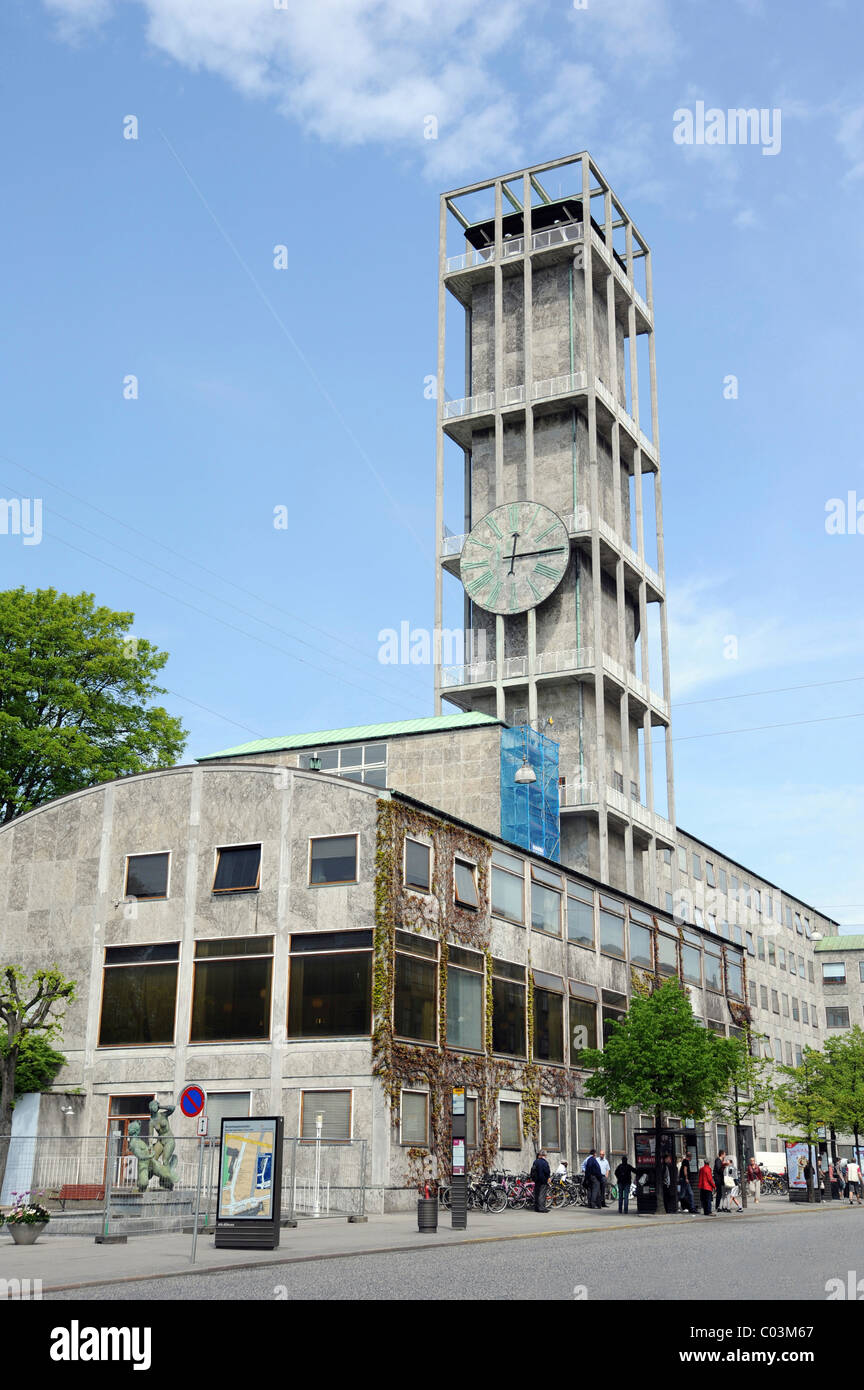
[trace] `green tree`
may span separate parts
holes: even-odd
[[[778,1065],[776,1071],[788,1079],[776,1088],[774,1096],[774,1108],[780,1122],[793,1128],[794,1132],[779,1137],[807,1143],[818,1151],[819,1129],[826,1125],[829,1108],[825,1093],[825,1080],[826,1060],[823,1052],[805,1046],[800,1067]],[[812,1162],[807,1164],[807,1201],[814,1202],[814,1166]]]
[[[663,1111],[700,1118],[713,1109],[741,1064],[742,1043],[738,1039],[722,1037],[701,1026],[694,1017],[687,994],[678,981],[672,978],[646,996],[633,997],[625,1021],[611,1025],[609,1038],[603,1049],[586,1049],[581,1053],[579,1065],[594,1072],[585,1085],[586,1095],[602,1098],[611,1110],[619,1111],[635,1106],[654,1113],[656,1129],[661,1129]],[[659,1142],[655,1147],[655,1188],[659,1213],[663,1189],[662,1159]]]
[[[57,1073],[67,1060],[64,1054],[54,1049],[42,1034],[24,1034],[20,1042],[15,1081],[15,1095],[20,1096],[26,1093],[46,1091],[50,1088]],[[8,1038],[6,1032],[0,1032],[0,1057],[4,1057],[8,1050]]]
[[[822,1083],[830,1124],[837,1130],[854,1135],[856,1158],[861,1134],[864,1130],[864,1031],[857,1025],[847,1033],[829,1037],[824,1046],[825,1065],[822,1077]]]
[[[713,1110],[714,1117],[734,1126],[739,1169],[743,1166],[743,1147],[741,1141],[741,1127],[745,1120],[754,1116],[767,1104],[772,1104],[775,1089],[773,1060],[759,1055],[757,1039],[766,1035],[755,1034],[749,1027],[745,1029],[738,1063],[730,1079],[728,1088]],[[742,1171],[741,1190],[742,1206],[747,1207],[747,1185]]]
[[[128,636],[135,615],[95,606],[93,594],[65,595],[51,589],[28,591],[22,587],[0,593],[0,825],[44,802],[102,781],[175,763],[182,753],[186,736],[180,721],[149,701],[164,690],[153,679],[169,658],[145,639]]]
[[[36,970],[30,977],[17,966],[9,964],[0,967],[0,1022],[5,1030],[5,1042],[0,1057],[0,1184],[4,1175],[11,1131],[12,1110],[16,1088],[16,1076],[22,1045],[28,1036],[37,1036],[48,1042],[59,1035],[66,1007],[75,997],[76,982],[65,979],[57,967]]]

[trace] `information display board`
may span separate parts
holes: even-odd
[[[220,1166],[215,1243],[217,1247],[252,1248],[276,1248],[279,1244],[281,1205],[282,1135],[282,1117],[235,1118],[223,1118],[221,1125]]]
[[[821,1201],[822,1196],[817,1174],[817,1151],[815,1147],[804,1142],[794,1141],[785,1141],[785,1151],[790,1201],[808,1201],[807,1182],[805,1170],[808,1158],[813,1167],[813,1179],[814,1201]]]

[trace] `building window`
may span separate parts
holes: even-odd
[[[257,937],[225,938],[196,941],[190,1042],[242,1041],[268,1039],[270,1031],[273,939],[270,935]]]
[[[258,890],[260,882],[261,844],[239,846],[221,847],[216,850],[216,866],[212,890],[215,893],[249,891]]]
[[[705,866],[706,874],[706,882],[709,887],[716,887],[716,882],[714,866],[711,862],[706,860]]]
[[[719,876],[719,887],[721,892],[725,895],[727,892],[727,875],[725,869],[721,868],[718,870]]]
[[[809,1024],[809,1011],[808,1002],[804,1000],[801,1001],[802,1020],[804,1024]]]
[[[674,904],[673,895],[667,891],[665,894],[665,902],[666,910],[669,915],[673,915],[674,911]]]
[[[761,1008],[767,1011],[769,1007],[768,988],[764,985],[760,985],[760,1004]]]
[[[352,1092],[348,1090],[302,1090],[301,1095],[301,1124],[300,1135],[303,1140],[315,1140],[317,1136],[317,1117],[322,1116],[321,1139],[331,1141],[346,1141],[351,1139],[352,1107]]]
[[[864,959],[859,962],[859,977],[861,982],[864,982]]]
[[[308,768],[311,759],[314,755],[319,759],[321,771],[350,780],[381,788],[387,786],[387,745],[383,743],[324,749],[312,754],[300,754],[299,767]]]
[[[758,1007],[758,990],[755,982],[751,980],[749,983],[749,1002],[752,1007]]]
[[[519,1102],[499,1101],[499,1149],[521,1150],[522,1144],[520,1117],[520,1107]]]
[[[416,934],[400,930],[396,932],[396,946],[394,992],[394,1032],[399,1037],[418,1042],[437,1043],[437,986],[438,976],[437,943]]]
[[[407,887],[424,892],[428,892],[431,884],[431,847],[406,836],[405,842],[404,881]]]
[[[791,1001],[792,1017],[794,1021],[800,1021],[799,1002],[798,998],[793,996]]]
[[[577,1148],[580,1159],[587,1156],[595,1145],[595,1115],[593,1109],[577,1109]]]
[[[558,1063],[564,1063],[563,1011],[564,1007],[563,979],[534,970],[533,974],[534,986],[534,1023],[533,1056],[535,1060]]]
[[[782,1041],[778,1038],[773,1039],[774,1047],[774,1060],[777,1062],[782,1064],[783,1060],[783,1056]]]
[[[749,930],[746,934],[746,948],[747,952],[751,957],[756,955],[753,933],[749,932]]]
[[[658,970],[662,973],[669,975],[678,975],[678,937],[672,938],[661,930],[656,937]]]
[[[793,1050],[791,1041],[787,1040],[785,1045],[786,1057],[786,1064],[790,1067],[793,1063]]]
[[[627,1152],[627,1133],[626,1116],[622,1114],[610,1114],[609,1118],[610,1126],[610,1154],[623,1158]]]
[[[310,839],[310,871],[309,882],[311,886],[352,883],[357,881],[358,836],[354,834],[329,836]]]
[[[831,1029],[840,1028],[849,1028],[850,1024],[849,1010],[848,1007],[828,1007],[826,1010],[826,1026]]]
[[[594,898],[591,890],[571,882],[567,886],[567,933],[569,942],[585,947],[594,948]]]
[[[561,905],[562,897],[560,877],[538,866],[532,866],[531,877],[531,924],[533,929],[557,936],[561,936]]]
[[[778,966],[780,969],[785,971],[786,967],[786,956],[784,948],[778,945],[777,952],[778,950]]]
[[[447,1032],[446,1039],[448,1047],[478,1052],[483,1050],[483,1015],[484,1009],[483,956],[479,953],[450,945],[447,964]]]
[[[174,1043],[179,942],[153,945],[105,947],[99,1041],[99,1046],[127,1046]]]
[[[685,982],[701,987],[702,983],[701,962],[701,951],[698,947],[688,944],[683,944],[681,949],[682,965],[682,977]]]
[[[289,1037],[329,1037],[370,1035],[371,1029],[372,931],[355,931],[291,934],[289,997],[287,1032]]]
[[[520,924],[524,923],[524,862],[514,857],[497,850],[492,854],[492,911],[495,915]]]
[[[569,986],[570,1065],[578,1065],[583,1049],[597,1047],[597,991],[595,987],[571,980]]]
[[[525,968],[505,961],[492,958],[493,1017],[493,1051],[504,1055],[524,1058],[526,1054],[526,1023]]]
[[[466,1098],[466,1148],[469,1150],[476,1150],[477,1146],[477,1125],[478,1103],[477,1098]]]
[[[755,888],[753,891],[754,904],[756,913],[761,916],[762,910],[761,891]]]
[[[776,951],[774,943],[770,939],[767,943],[767,959],[769,964],[773,966],[776,964]]]
[[[140,1125],[140,1137],[147,1139],[152,1117],[149,1110],[150,1102],[156,1097],[151,1093],[143,1095],[126,1095],[109,1097],[108,1135],[115,1134],[118,1129],[122,1132],[124,1154],[128,1140],[128,1129],[131,1122],[137,1119]]]
[[[429,1125],[428,1120],[429,1098],[427,1093],[403,1090],[401,1094],[400,1117],[400,1141],[403,1146],[426,1146],[429,1142]]]
[[[706,950],[704,955],[705,987],[710,990],[722,993],[723,988],[721,959],[719,954]]]
[[[764,938],[760,936],[757,939],[757,955],[759,959],[764,961],[766,957],[765,954],[765,943]]]
[[[540,1105],[540,1136],[541,1146],[547,1150],[560,1151],[560,1114],[558,1105]]]
[[[668,847],[663,847],[662,853],[663,863],[667,865],[671,865],[672,859],[672,850]]]
[[[744,1001],[743,975],[743,968],[737,959],[727,955],[726,966],[727,992],[728,997]]]
[[[456,858],[454,868],[455,892],[455,901],[458,906],[477,909],[479,905],[476,876],[476,866],[468,861]]]
[[[623,1022],[626,1016],[627,1004],[626,995],[612,990],[602,989],[602,1011],[603,1045],[607,1044],[611,1036],[614,1024]]]
[[[653,970],[652,932],[649,928],[635,923],[631,920],[629,931],[630,941],[630,964],[649,970]]]
[[[698,905],[694,905],[694,924],[702,929],[704,926],[704,917],[702,909]]]
[[[688,872],[688,860],[686,848],[682,847],[679,847],[677,852],[678,858],[678,863],[679,871],[685,874]]]
[[[780,1014],[780,1008],[778,991],[773,989],[771,991],[771,1004],[772,1012],[778,1015]]]
[[[600,945],[601,952],[621,959],[625,958],[624,920],[624,907],[622,902],[601,894],[600,899],[599,925]]]
[[[813,960],[808,958],[807,965],[807,971],[809,982],[814,983],[814,973]]]
[[[247,1117],[251,1114],[251,1095],[250,1091],[236,1092],[212,1092],[208,1087],[206,1110],[209,1123],[209,1133],[211,1140],[219,1140],[220,1136],[222,1119],[233,1119]]]
[[[782,1011],[783,1016],[788,1017],[790,1016],[789,996],[784,993],[781,997]]]
[[[132,855],[127,856],[124,897],[132,897],[139,901],[168,898],[168,892],[170,861],[170,851],[156,853]]]
[[[822,976],[824,984],[833,984],[842,985],[846,983],[846,970],[845,961],[836,962],[822,961]]]
[[[702,879],[701,861],[700,856],[693,852],[692,859],[692,871],[694,879],[698,880]]]

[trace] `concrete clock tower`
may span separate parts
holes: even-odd
[[[485,656],[460,667],[436,667],[436,713],[445,701],[463,710],[478,710],[545,734],[559,745],[560,862],[655,901],[657,849],[674,849],[675,837],[650,249],[587,154],[583,153],[444,194],[440,217],[436,522],[439,549],[436,578],[436,625],[445,626],[445,608],[461,590],[469,649]],[[458,400],[443,391],[444,382],[461,387]]]

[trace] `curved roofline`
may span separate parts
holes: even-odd
[[[0,826],[0,834],[19,826],[29,819],[57,806],[120,785],[135,781],[180,774],[254,772],[273,777],[287,772],[304,779],[324,780],[329,784],[382,797],[390,797],[389,789],[371,787],[323,772],[312,772],[306,769],[287,767],[271,763],[259,764],[250,762],[232,761],[210,765],[196,763],[179,765],[132,774],[98,783],[46,801]]]

